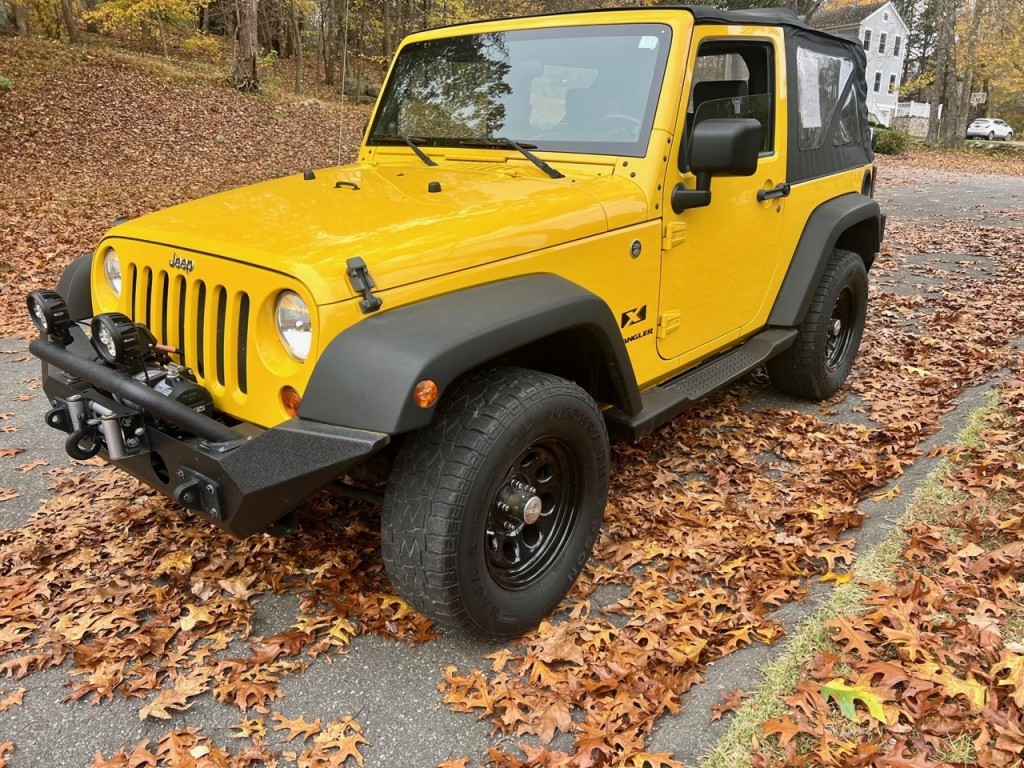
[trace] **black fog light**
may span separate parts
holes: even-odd
[[[27,298],[27,305],[30,316],[37,327],[43,334],[52,337],[60,343],[66,345],[71,342],[70,329],[71,325],[69,309],[65,301],[57,292],[49,290],[32,291]]]
[[[120,313],[105,313],[92,318],[92,345],[106,362],[114,364],[125,364],[138,359],[140,355],[140,345],[139,330],[130,318]]]

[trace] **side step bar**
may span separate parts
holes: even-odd
[[[798,331],[792,328],[774,328],[763,331],[732,350],[710,360],[663,384],[642,393],[643,409],[633,417],[616,408],[604,412],[610,438],[617,440],[634,440],[649,433],[670,420],[707,395],[737,379],[786,349],[795,341]]]

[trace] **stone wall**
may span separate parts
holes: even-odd
[[[928,123],[928,118],[924,117],[916,117],[904,116],[893,118],[891,126],[892,128],[904,131],[912,136],[923,137],[927,135]]]

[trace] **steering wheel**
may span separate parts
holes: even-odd
[[[601,116],[589,126],[586,131],[588,135],[596,135],[607,134],[602,137],[611,140],[619,139],[624,140],[635,140],[639,134],[642,125],[641,121],[629,115],[618,113]]]

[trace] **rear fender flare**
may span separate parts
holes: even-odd
[[[809,217],[768,319],[768,326],[796,327],[803,321],[834,248],[839,247],[858,253],[869,269],[881,244],[884,218],[876,201],[862,194],[849,193],[820,204]]]

